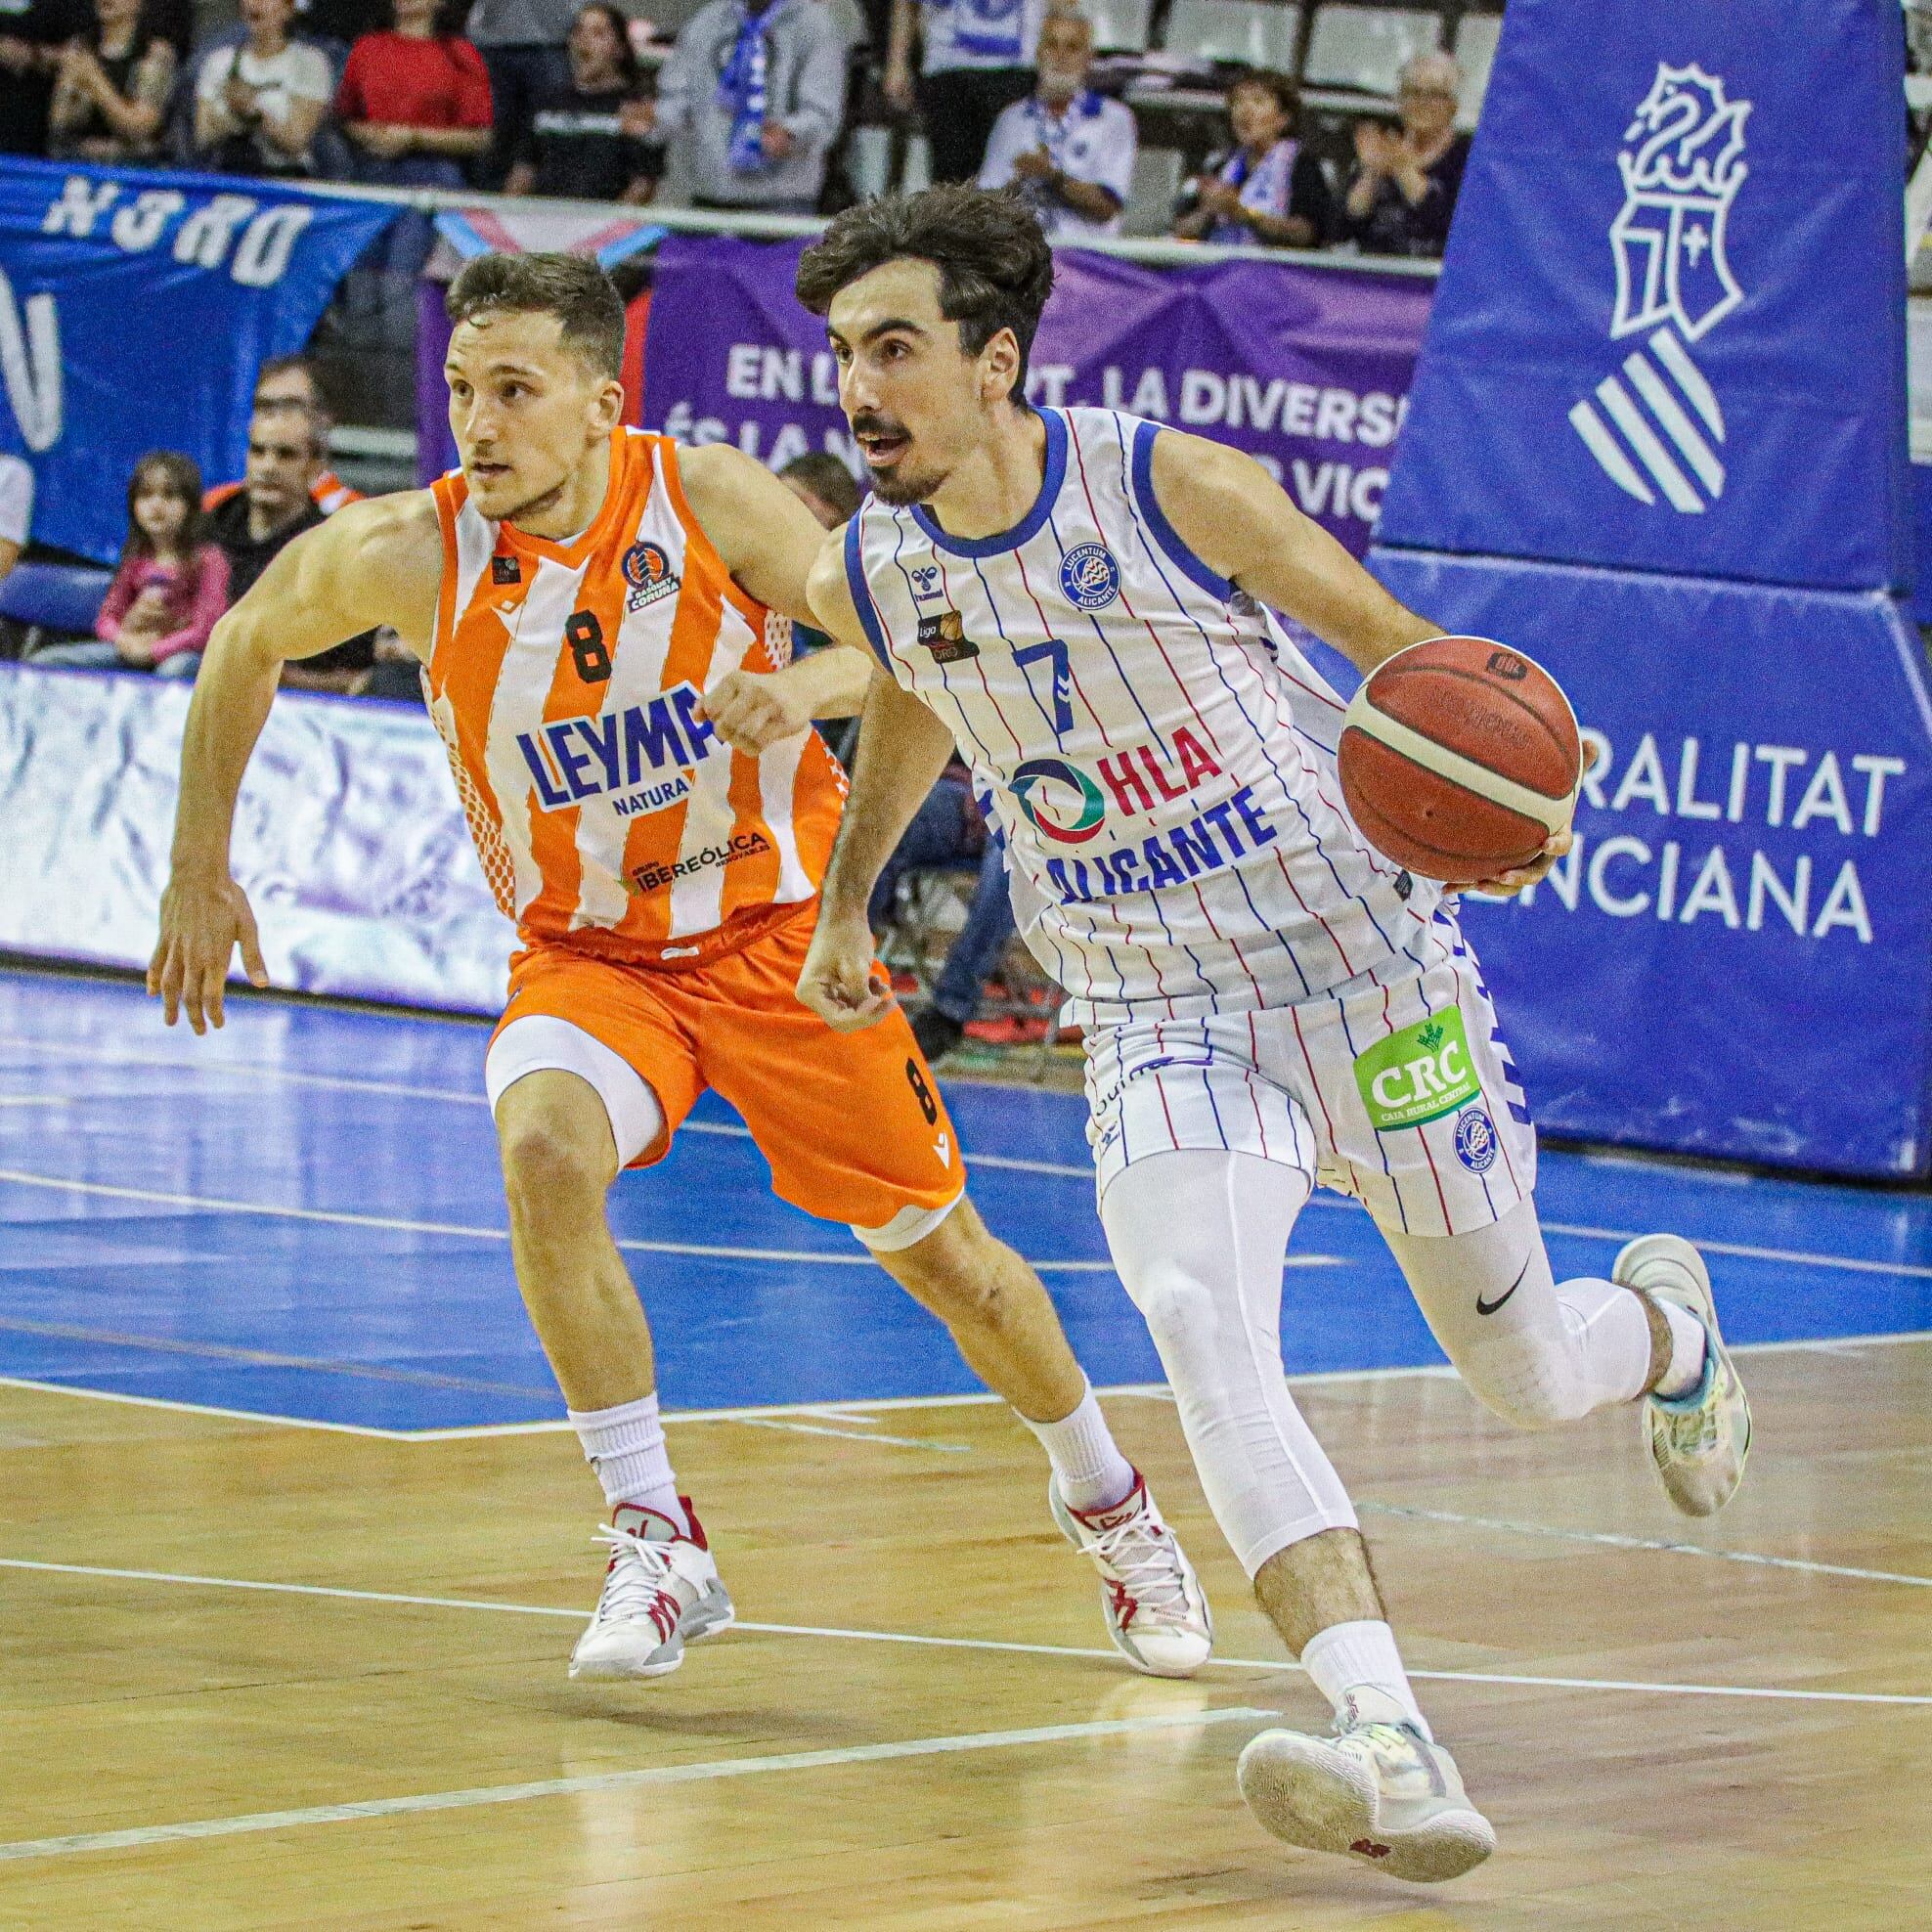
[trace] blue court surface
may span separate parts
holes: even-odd
[[[128,984],[0,971],[0,1378],[388,1431],[476,1427],[561,1418],[562,1406],[515,1292],[492,1125],[480,1090],[486,1028],[256,999],[231,1000],[226,1031],[198,1040]],[[656,1328],[667,1408],[693,1409],[942,1395],[975,1387],[940,1326],[902,1296],[840,1227],[818,1224],[770,1198],[766,1164],[728,1109],[708,1096],[665,1163],[618,1181],[612,1218]],[[1546,1149],[1539,1199],[1558,1275],[1602,1271],[1629,1233],[1668,1227],[1698,1241],[1710,1257],[1730,1337],[1745,1343],[1932,1330],[1932,1199]],[[956,1083],[947,1088],[988,1221],[1039,1267],[1095,1383],[1158,1381],[1154,1349],[1105,1256],[1076,1096]],[[1298,1225],[1284,1299],[1285,1353],[1291,1373],[1404,1367],[1441,1359],[1367,1218],[1354,1205],[1321,1193]]]

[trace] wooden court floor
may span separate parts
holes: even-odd
[[[1501,1832],[1499,1855],[1457,1886],[1422,1890],[1277,1845],[1250,1822],[1232,1782],[1236,1752],[1267,1712],[1317,1725],[1320,1700],[1280,1656],[1203,1509],[1169,1404],[1152,1391],[1110,1396],[1109,1411],[1200,1561],[1218,1614],[1220,1662],[1191,1685],[1136,1679],[1105,1649],[1090,1577],[1050,1527],[1033,1444],[993,1405],[870,1406],[675,1423],[672,1441],[746,1622],[654,1686],[572,1686],[564,1658],[597,1583],[594,1488],[566,1433],[410,1443],[0,1387],[1,1927],[780,1927],[1002,1928],[1899,1927],[1932,1925],[1932,1342],[1770,1348],[1746,1356],[1760,1435],[1747,1487],[1718,1524],[1685,1525],[1654,1491],[1626,1414],[1555,1436],[1512,1436],[1440,1374],[1325,1380],[1299,1391],[1359,1499],[1427,1708]]]

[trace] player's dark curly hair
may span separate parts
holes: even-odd
[[[841,289],[888,262],[904,257],[929,261],[940,271],[940,313],[959,325],[961,347],[968,356],[977,356],[1002,328],[1012,329],[1021,350],[1016,399],[1024,393],[1027,360],[1053,284],[1053,255],[1033,210],[1019,194],[946,183],[912,195],[892,195],[854,206],[834,219],[821,239],[803,253],[794,285],[806,309],[823,316]]]
[[[596,374],[621,378],[625,338],[625,308],[611,282],[593,258],[558,252],[484,253],[465,263],[448,288],[445,308],[454,325],[493,312],[552,314],[559,320],[562,339]]]

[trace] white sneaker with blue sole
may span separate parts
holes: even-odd
[[[1749,1402],[1721,1335],[1707,1269],[1695,1247],[1679,1237],[1658,1233],[1634,1239],[1617,1254],[1610,1279],[1656,1301],[1672,1303],[1692,1315],[1707,1332],[1703,1371],[1695,1387],[1678,1397],[1649,1394],[1645,1403],[1646,1430],[1653,1466],[1672,1504],[1686,1515],[1704,1517],[1724,1508],[1740,1483],[1752,1439]]]

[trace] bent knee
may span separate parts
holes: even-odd
[[[1157,1343],[1166,1339],[1202,1336],[1217,1323],[1213,1293],[1199,1272],[1179,1262],[1163,1260],[1141,1265],[1123,1278],[1130,1297],[1141,1312]]]
[[[1566,1363],[1526,1350],[1498,1348],[1455,1362],[1456,1369],[1469,1389],[1488,1411],[1513,1427],[1527,1430],[1543,1429],[1579,1420],[1593,1408],[1586,1391]]]
[[[918,1302],[949,1324],[999,1325],[1009,1317],[1017,1288],[1033,1280],[1024,1259],[989,1232],[968,1197],[929,1235],[906,1249],[875,1251],[874,1258]]]
[[[616,1146],[603,1103],[590,1084],[573,1075],[548,1070],[516,1081],[502,1096],[496,1114],[502,1164],[513,1206],[539,1206],[546,1201],[607,1188],[617,1171]]]

